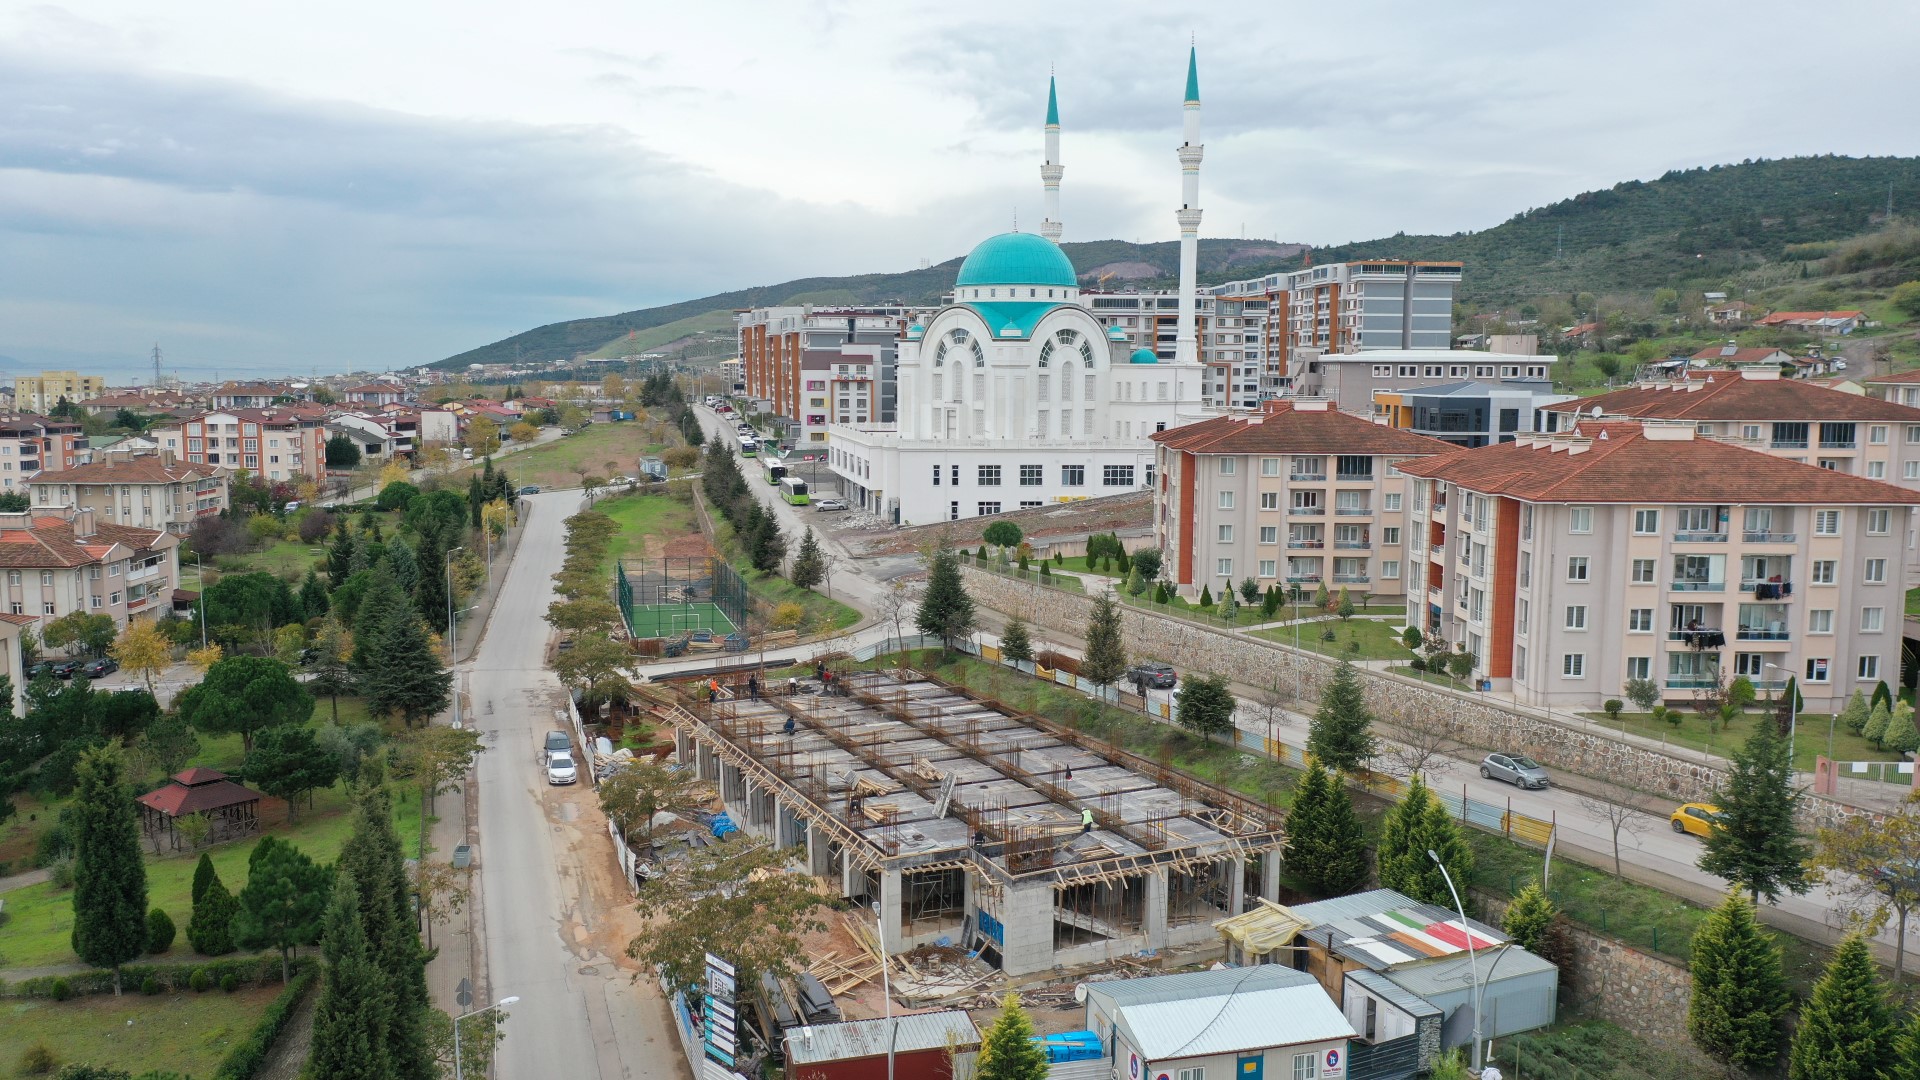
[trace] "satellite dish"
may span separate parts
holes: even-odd
[[[1087,989],[1085,983],[1076,983],[1073,992],[1075,1002],[1081,1004],[1085,1004]]]
[[[1603,414],[1603,408],[1597,405],[1594,405],[1591,410],[1590,415],[1596,419],[1600,418]]]

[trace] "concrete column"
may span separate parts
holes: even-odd
[[[1004,929],[1003,968],[1010,977],[1050,970],[1054,962],[1053,938],[1055,895],[1050,885],[1042,882],[1007,888],[1002,892],[1001,919]]]
[[[1243,857],[1230,860],[1227,865],[1230,873],[1228,915],[1237,915],[1243,911],[1245,902],[1246,861]]]
[[[1269,850],[1261,854],[1261,896],[1269,901],[1278,901],[1282,861],[1279,850]]]
[[[857,893],[857,884],[864,872],[858,867],[850,854],[843,859],[842,870],[842,884],[841,895],[845,898],[853,898]]]
[[[1143,923],[1149,949],[1157,950],[1165,948],[1168,942],[1169,892],[1168,871],[1160,867],[1145,877],[1145,898]]]
[[[904,939],[902,921],[904,899],[902,873],[897,870],[886,870],[881,873],[880,886],[880,932],[883,951],[890,955],[902,949]]]
[[[807,848],[807,863],[810,874],[824,878],[829,872],[831,838],[816,825],[809,823],[805,830],[805,841]]]

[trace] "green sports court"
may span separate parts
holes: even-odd
[[[713,557],[672,557],[659,559],[623,560],[616,569],[616,598],[631,635],[636,639],[677,638],[704,631],[723,637],[741,632],[746,626],[750,601],[746,585],[734,569]]]
[[[635,638],[676,637],[695,631],[705,630],[721,636],[732,633],[738,629],[718,604],[710,602],[636,604],[626,613],[630,632]]]

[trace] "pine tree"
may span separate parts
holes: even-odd
[[[329,548],[327,559],[329,583],[332,588],[339,588],[353,571],[352,566],[358,544],[343,516],[336,525],[333,541]]]
[[[365,935],[357,902],[358,886],[351,872],[343,868],[336,876],[325,917],[322,942],[326,965],[326,983],[315,1012],[307,1070],[314,1080],[393,1080],[385,1035],[391,1026],[394,1007],[392,992]]]
[[[432,626],[441,626],[447,621],[449,609],[448,584],[448,554],[439,530],[431,530],[421,535],[419,551],[415,553],[417,579],[411,592],[414,608]],[[397,573],[394,577],[396,586],[401,586]],[[403,595],[408,591],[403,586],[398,589]]]
[[[1197,606],[1203,609],[1208,609],[1212,608],[1214,602],[1210,591],[1210,587],[1203,584],[1203,588],[1197,602]]]
[[[232,925],[238,911],[237,903],[216,872],[201,899],[193,904],[187,931],[187,939],[195,951],[207,956],[217,956],[232,952],[236,948]]]
[[[1315,896],[1335,896],[1353,891],[1365,884],[1367,873],[1366,837],[1342,780],[1317,763],[1311,766],[1296,790],[1286,825],[1285,866],[1294,879]]]
[[[1863,937],[1856,931],[1841,942],[1802,1011],[1789,1054],[1789,1080],[1849,1080],[1884,1077],[1893,1070],[1898,1032],[1893,1012],[1877,973],[1877,966]]]
[[[1556,915],[1555,905],[1538,882],[1530,882],[1510,901],[1502,921],[1502,928],[1517,946],[1536,953],[1541,952],[1541,944]]]
[[[268,835],[258,842],[249,857],[248,881],[238,897],[238,916],[235,922],[235,939],[240,946],[251,949],[276,948],[281,951],[283,983],[290,979],[290,959],[292,947],[314,943],[320,934],[322,918],[327,908],[332,873],[290,844]]]
[[[203,852],[198,861],[192,883],[190,896],[193,904],[200,903],[210,885],[217,876],[217,872],[208,853]]]
[[[1856,689],[1848,702],[1839,715],[1839,722],[1849,731],[1856,735],[1862,734],[1871,715],[1871,708],[1864,693]]]
[[[444,665],[442,654],[434,647],[423,625],[410,609],[399,608],[378,631],[377,643],[379,663],[362,676],[361,683],[369,710],[380,715],[399,715],[409,728],[425,722],[451,704],[453,675]]]
[[[399,589],[390,572],[384,566],[374,571],[354,613],[353,634],[353,651],[349,666],[357,681],[365,679],[382,664],[382,635],[396,613],[403,610],[411,612],[409,600]]]
[[[1373,717],[1365,702],[1364,690],[1357,671],[1350,662],[1342,660],[1322,692],[1318,708],[1310,724],[1307,751],[1328,768],[1350,773],[1362,768],[1377,751],[1377,741],[1371,731]]]
[[[790,571],[789,579],[796,587],[810,589],[821,583],[824,577],[824,561],[814,533],[810,526],[805,530],[801,544]]]
[[[1034,656],[1027,624],[1016,615],[1007,624],[1001,635],[1000,642],[1000,650],[1002,659],[1019,662],[1031,662]]]
[[[1457,824],[1417,773],[1412,779],[1404,800],[1390,809],[1384,821],[1377,854],[1381,886],[1398,891],[1421,902],[1443,907],[1454,907],[1454,891],[1470,883],[1475,859]],[[1428,852],[1437,853],[1448,874],[1444,876]],[[1453,887],[1449,888],[1447,875],[1451,876]]]
[[[974,629],[975,611],[973,600],[966,591],[961,576],[958,556],[950,549],[942,549],[934,552],[930,561],[928,583],[916,613],[915,624],[921,633],[941,638],[944,648],[950,649],[959,641],[971,635]]]
[[[1895,1064],[1887,1080],[1920,1080],[1920,1009],[1915,1009],[1905,1029],[1898,1036],[1895,1046]]]
[[[1761,722],[1732,758],[1723,785],[1712,800],[1720,809],[1720,817],[1706,838],[1697,866],[1748,891],[1756,903],[1761,896],[1774,901],[1783,888],[1798,895],[1809,889],[1807,864],[1812,848],[1799,834],[1795,819],[1802,794],[1793,783],[1787,744],[1774,724]]]
[[[367,787],[358,793],[351,834],[336,865],[350,872],[354,880],[361,925],[366,935],[370,957],[384,975],[391,993],[392,1009],[384,1042],[394,1075],[402,1080],[434,1080],[434,1066],[424,1041],[424,1023],[428,1000],[424,971],[426,956],[420,941],[401,844],[393,825],[391,804],[384,789]]]
[[[303,580],[299,595],[300,602],[306,619],[320,618],[330,611],[327,586],[321,582],[316,572],[310,569]]]
[[[131,795],[124,782],[124,760],[116,743],[83,752],[75,768],[76,784],[71,832],[74,851],[73,928],[70,935],[73,951],[86,963],[113,969],[116,996],[121,992],[120,966],[142,955],[147,941],[147,879],[139,848],[137,820]]]
[[[1881,748],[1891,721],[1891,715],[1888,706],[1876,704],[1872,707],[1869,719],[1861,733],[1863,737],[1874,742],[1877,749]]]
[[[402,591],[411,593],[415,588],[422,574],[422,569],[413,548],[396,539],[393,543],[386,545],[384,557],[389,569]]]
[[[984,1034],[974,1074],[976,1080],[1045,1080],[1049,1073],[1049,1064],[1045,1053],[1034,1039],[1034,1030],[1029,1017],[1020,1004],[1018,994],[1009,993],[1003,1000],[1000,1014]]]
[[[1720,1063],[1751,1071],[1770,1069],[1779,1059],[1784,1033],[1783,1019],[1789,1004],[1778,945],[1758,927],[1752,902],[1736,890],[1702,924],[1692,938],[1690,966],[1693,984],[1688,1017],[1688,1029],[1697,1047]]]
[[[1121,610],[1109,595],[1103,594],[1095,598],[1089,617],[1080,672],[1081,676],[1103,688],[1119,680],[1126,671],[1127,659],[1122,638]]]

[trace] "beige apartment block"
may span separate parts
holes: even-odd
[[[1588,709],[1623,694],[1628,679],[1652,679],[1670,703],[1685,703],[1740,675],[1765,693],[1797,676],[1809,713],[1837,709],[1852,692],[1899,679],[1909,538],[1920,492],[1701,436],[1690,422],[1582,420],[1573,429],[1400,465],[1411,476],[1408,588],[1424,618],[1419,628],[1475,655],[1474,677],[1529,704]]]
[[[1208,586],[1214,597],[1250,576],[1262,587],[1292,584],[1380,596],[1403,596],[1406,567],[1406,480],[1398,466],[1411,459],[1459,452],[1457,447],[1340,412],[1326,400],[1268,401],[1259,413],[1227,415],[1156,433],[1155,531],[1160,548],[1166,553],[1168,578],[1188,597]]]
[[[44,371],[38,375],[19,375],[14,379],[15,393],[14,407],[23,412],[45,413],[53,409],[63,398],[76,404],[106,393],[106,383],[103,377],[82,374],[72,371]]]
[[[228,475],[213,466],[179,462],[171,451],[139,455],[108,451],[103,460],[54,474],[42,474],[32,486],[32,500],[36,507],[61,507],[93,510],[100,521],[185,535],[199,518],[217,515],[229,505]]]
[[[170,609],[172,591],[178,583],[178,537],[166,531],[98,522],[94,511],[86,509],[50,510],[42,507],[30,513],[0,513],[0,590],[7,615],[30,617],[41,625],[77,610],[111,616],[121,628],[134,619],[156,618]]]
[[[229,471],[242,469],[272,481],[320,480],[325,476],[323,409],[306,405],[215,411],[149,431],[163,450],[170,450],[190,464],[215,465]]]

